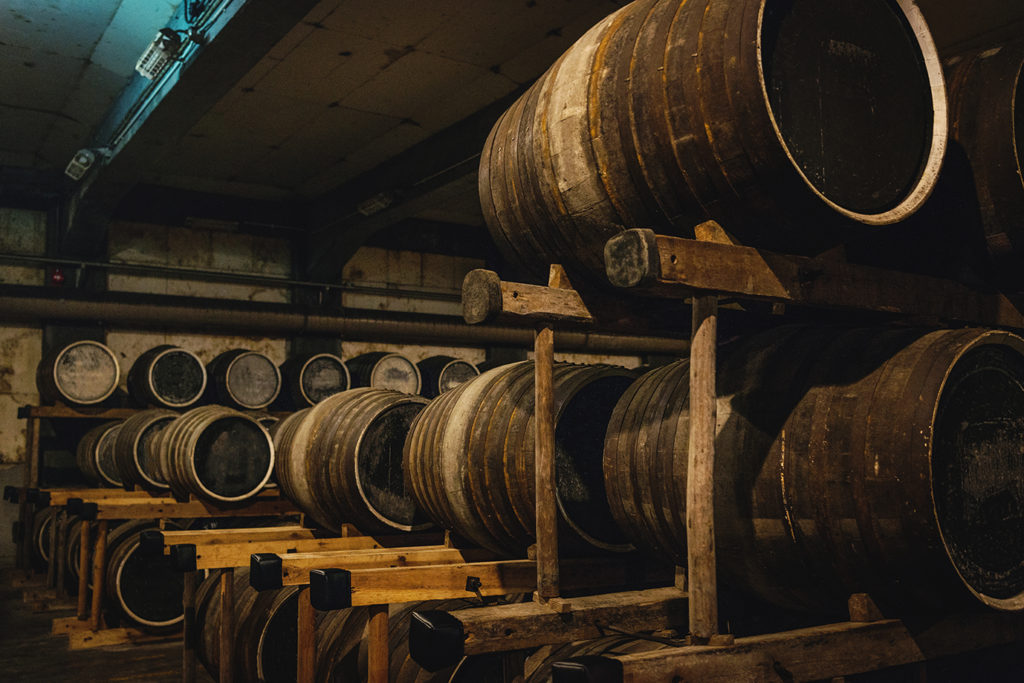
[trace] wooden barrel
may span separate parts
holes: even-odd
[[[421,530],[429,526],[406,491],[402,468],[402,449],[412,421],[428,402],[422,397],[387,390],[360,388],[333,395],[314,406],[285,418],[274,436],[277,453],[276,477],[283,493],[311,518],[326,528],[338,532],[343,523],[351,523],[366,534]]]
[[[123,483],[116,459],[116,441],[123,421],[117,420],[101,424],[87,431],[78,444],[76,450],[76,462],[80,470],[91,483],[101,486],[121,487]]]
[[[486,548],[510,556],[523,556],[534,539],[535,510],[533,409],[534,403],[534,368],[531,360],[495,368],[433,400],[415,421],[404,448],[405,468],[410,493],[427,515],[437,523]],[[629,370],[608,366],[584,366],[556,363],[553,371],[556,453],[556,493],[562,529],[559,544],[568,552],[599,549],[621,551],[632,548],[627,539],[619,530],[606,505],[600,455],[607,422],[617,401],[635,377]]]
[[[184,497],[192,494],[205,499],[223,502],[233,502],[245,500],[257,494],[267,482],[274,468],[275,454],[272,440],[264,427],[251,416],[224,406],[203,406],[191,410],[177,418],[155,437],[152,447],[157,455],[155,478],[165,480],[176,495]]]
[[[439,355],[426,358],[416,364],[422,378],[422,395],[428,398],[433,398],[479,375],[480,371],[475,365],[467,361],[448,356]]]
[[[604,283],[603,245],[625,225],[692,237],[694,225],[712,218],[745,244],[804,253],[823,249],[865,225],[894,224],[916,211],[932,190],[944,154],[946,139],[946,104],[937,53],[920,12],[911,0],[868,0],[856,3],[753,0],[636,0],[604,19],[575,43],[496,123],[485,145],[480,163],[479,192],[488,229],[506,258],[546,278],[550,262]]]
[[[348,359],[347,364],[351,377],[352,388],[365,387],[393,390],[409,394],[417,394],[421,391],[422,380],[416,364],[402,354],[382,352],[370,352]]]
[[[1002,285],[1018,290],[1024,288],[1022,257],[1024,253],[1024,227],[1020,218],[1024,215],[1024,75],[1024,42],[1017,42],[960,57],[949,70],[950,121],[953,150],[965,154],[969,171],[957,192],[971,195],[990,254]]]
[[[719,571],[724,581],[780,605],[818,611],[843,611],[850,593],[866,592],[891,609],[949,609],[974,597],[1000,610],[1024,607],[1024,417],[1024,340],[1010,333],[981,330],[846,330],[786,327],[722,348],[718,373],[715,508]],[[629,536],[659,556],[685,563],[685,510],[688,367],[683,361],[648,373],[628,390],[614,410],[605,445],[605,481],[613,515]]]
[[[186,408],[194,404],[203,396],[207,382],[206,370],[201,360],[194,353],[172,345],[161,345],[148,350],[140,355],[133,364],[128,374],[127,385],[130,395],[141,405],[168,408]]]
[[[157,522],[147,520],[122,524],[108,533],[107,555],[108,559],[105,577],[105,597],[119,614],[133,625],[147,632],[166,632],[180,629],[183,618],[182,596],[183,577],[181,572],[173,568],[169,556],[138,552],[142,530],[157,528]],[[167,528],[181,528],[173,522],[167,522]]]
[[[50,561],[50,544],[56,526],[55,522],[56,518],[57,508],[48,507],[38,510],[34,515],[32,521],[32,541],[31,545],[33,566],[40,568],[46,568]]]
[[[289,586],[278,590],[258,592],[250,587],[248,568],[235,568],[234,573],[234,619],[235,629],[232,640],[232,667],[237,680],[264,683],[291,683],[296,680],[298,587]],[[222,572],[215,571],[198,587],[196,594],[196,630],[199,635],[196,649],[197,657],[214,679],[219,678],[220,656],[219,640],[222,617],[218,588]]]
[[[110,397],[117,388],[120,377],[120,370],[116,355],[106,345],[90,340],[75,342],[46,354],[37,368],[36,383],[42,402],[49,403],[60,402],[76,405],[95,405]]]
[[[154,448],[156,437],[178,417],[178,413],[163,409],[153,409],[139,412],[125,420],[118,431],[113,448],[115,463],[124,486],[140,486],[147,489],[160,490],[169,488],[167,482],[161,478],[157,462],[157,454]]]
[[[220,354],[207,365],[208,383],[206,397],[207,401],[245,410],[259,410],[267,407],[275,400],[281,390],[281,376],[278,367],[265,355],[257,352],[243,349],[233,349]]]
[[[351,380],[348,368],[341,358],[329,353],[322,353],[313,355],[290,359],[281,366],[280,370],[287,388],[288,406],[294,409],[301,409],[314,405],[327,397],[346,390],[350,388]]]

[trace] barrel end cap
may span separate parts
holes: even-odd
[[[611,285],[623,288],[646,287],[655,284],[660,275],[660,260],[656,235],[652,229],[629,229],[607,241],[604,252],[606,274]]]
[[[139,547],[140,552],[147,556],[152,557],[162,555],[165,544],[164,536],[162,531],[158,529],[146,529],[141,532]]]
[[[257,591],[278,589],[283,587],[282,560],[278,555],[271,553],[253,553],[250,558],[250,571],[249,576],[250,586]]]
[[[171,546],[170,551],[171,563],[175,570],[182,572],[191,572],[197,570],[197,549],[195,544],[177,544]],[[162,536],[161,538],[161,552],[162,550]]]
[[[351,593],[351,572],[346,570],[329,568],[310,571],[310,600],[313,607],[322,611],[328,611],[348,608],[352,606]]]
[[[463,658],[465,634],[461,621],[446,611],[430,610],[428,611],[413,611],[410,623],[409,648],[410,654],[414,661],[431,673],[456,665]]]
[[[585,656],[554,663],[552,667],[552,683],[621,683],[623,679],[623,671],[621,663],[614,659],[600,656]]]
[[[498,274],[493,271],[484,269],[475,269],[467,273],[463,281],[462,290],[463,318],[467,324],[478,324],[493,320],[501,313],[502,303],[501,282]]]

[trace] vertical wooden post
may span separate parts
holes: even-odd
[[[368,647],[368,683],[389,683],[389,660],[390,656],[388,632],[389,628],[389,609],[387,605],[375,605],[368,608],[370,613],[367,629]]]
[[[38,488],[40,467],[39,465],[40,451],[39,447],[40,433],[40,419],[35,417],[29,417],[27,422],[26,437],[26,465],[24,481],[25,488]],[[16,561],[20,558],[19,568],[32,572],[31,551],[33,520],[35,512],[33,505],[27,501],[27,497],[23,491],[19,501],[19,518],[21,522],[23,535],[16,550]]]
[[[55,555],[51,555],[51,563],[56,563],[55,572],[56,594],[58,599],[64,599],[66,596],[66,586],[65,563],[67,552],[67,546],[68,516],[66,510],[60,509],[56,516],[56,525],[54,531],[56,538],[56,545]]]
[[[541,325],[536,332],[534,353],[535,375],[535,460],[537,579],[537,597],[542,601],[558,597],[560,580],[558,557],[557,516],[555,492],[553,380],[553,328],[549,325]]]
[[[197,637],[195,621],[195,596],[198,580],[198,572],[192,571],[185,571],[183,578],[183,643],[182,678],[183,683],[195,683],[196,677],[196,649]]]
[[[106,566],[106,551],[108,531],[108,520],[102,519],[97,522],[97,535],[94,553],[92,575],[93,581],[89,628],[94,631],[99,630],[101,623],[101,611],[104,588],[104,577]]]
[[[26,449],[27,465],[26,480],[27,478],[27,487],[39,487],[41,466],[40,459],[40,439],[41,427],[40,418],[36,417],[29,417],[27,427],[28,448]]]
[[[718,630],[716,565],[714,529],[714,467],[716,424],[716,389],[717,297],[713,295],[692,297],[692,332],[690,357],[688,471],[686,492],[688,585],[690,630],[696,642],[707,642]]]
[[[49,560],[47,563],[47,575],[46,582],[48,588],[56,588],[57,542],[57,535],[60,513],[51,517],[51,531],[48,544]]]
[[[233,670],[233,640],[235,627],[234,622],[234,571],[231,567],[222,570],[219,582],[219,594],[221,618],[219,637],[219,683],[231,683]]]
[[[88,618],[88,580],[89,574],[88,557],[88,553],[91,531],[91,522],[87,520],[83,520],[80,526],[80,543],[79,566],[78,588],[77,605],[77,619],[84,620]]]
[[[297,653],[297,683],[313,683],[315,679],[315,611],[310,602],[310,591],[308,586],[300,589],[298,596]]]

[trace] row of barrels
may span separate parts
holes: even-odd
[[[988,251],[987,263],[972,264],[976,276],[1021,289],[1024,230],[1019,219],[1024,203],[1024,143],[1020,135],[1024,42],[996,46],[949,62],[946,75],[922,13],[914,3],[871,0],[856,3],[747,0],[634,0],[597,24],[576,42],[497,120],[481,154],[478,192],[489,232],[507,260],[546,279],[548,263],[563,263],[576,283],[606,284],[603,248],[607,240],[625,228],[646,227],[661,233],[693,238],[695,225],[713,218],[743,245],[811,255],[841,244],[859,245],[870,262],[872,244],[906,253],[886,255],[884,261],[914,269],[937,248],[919,243],[943,235],[945,256],[967,259],[966,243]],[[891,240],[909,228],[910,238]]]
[[[543,648],[527,661],[525,671],[505,671],[506,659],[502,653],[464,657],[456,664],[434,672],[425,670],[410,657],[409,633],[412,612],[467,609],[477,604],[467,600],[435,600],[389,606],[389,680],[395,683],[473,683],[510,680],[518,674],[524,683],[549,682],[552,664],[572,657],[613,652],[645,651],[667,646],[656,642],[620,636],[591,642]],[[232,668],[236,679],[264,683],[287,683],[296,680],[298,586],[260,592],[249,587],[248,569],[234,569],[234,622],[236,626],[231,648]],[[365,636],[370,610],[364,606],[316,614],[315,680],[329,683],[367,680],[367,644]],[[222,618],[220,601],[216,599],[221,573],[214,570],[196,591],[197,658],[215,680],[220,669],[219,631]],[[507,596],[514,602],[522,596]]]
[[[812,326],[780,328],[729,343],[720,350],[717,415],[716,530],[723,579],[778,605],[816,611],[842,611],[850,593],[867,592],[894,609],[945,609],[959,602],[977,602],[1008,611],[1024,607],[1024,363],[1024,340],[1010,333],[985,330],[854,329]],[[365,389],[345,392],[285,420],[275,434],[280,488],[313,519],[332,530],[349,520],[365,531],[411,531],[430,521],[472,543],[509,557],[521,557],[535,538],[533,458],[533,369],[530,361],[495,368],[428,403],[402,393]],[[685,564],[688,362],[683,360],[642,375],[618,367],[554,365],[556,497],[564,551],[579,554],[640,550],[674,563]]]
[[[155,521],[144,520],[124,523],[111,522],[106,548],[107,564],[103,580],[104,604],[108,623],[127,624],[151,633],[169,632],[179,629],[183,619],[182,596],[183,582],[181,572],[174,570],[169,558],[140,551],[142,531],[158,527]],[[51,558],[51,537],[56,531],[56,508],[46,508],[37,512],[33,520],[31,551],[33,565],[41,570],[53,562],[63,563],[66,588],[72,595],[78,591],[79,582],[82,520],[73,515],[68,517],[66,529],[67,540],[61,557]],[[94,545],[91,540],[86,549],[88,554],[87,566],[91,572]],[[186,521],[166,521],[166,529],[184,528]],[[92,575],[87,578],[91,587]]]
[[[172,345],[160,345],[145,352],[132,364],[126,383],[130,395],[138,405],[182,410],[201,402],[216,403],[244,410],[258,410],[270,407],[284,410],[308,407],[335,393],[362,386],[391,389],[432,398],[479,373],[474,364],[448,356],[433,356],[416,363],[399,353],[369,352],[344,361],[334,354],[322,353],[287,360],[279,367],[264,354],[246,349],[234,349],[221,353],[206,365],[192,352]],[[75,405],[96,405],[110,398],[117,389],[120,379],[120,368],[115,352],[98,342],[85,339],[55,350],[44,357],[37,369],[37,385],[42,401],[51,402],[60,401]]]

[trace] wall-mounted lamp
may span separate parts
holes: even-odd
[[[80,180],[85,174],[95,161],[96,157],[95,153],[89,149],[81,149],[76,153],[67,166],[65,170],[65,174],[75,180]]]
[[[183,45],[183,32],[168,28],[162,28],[140,58],[135,66],[135,70],[144,77],[150,80],[155,79],[176,57]]]

